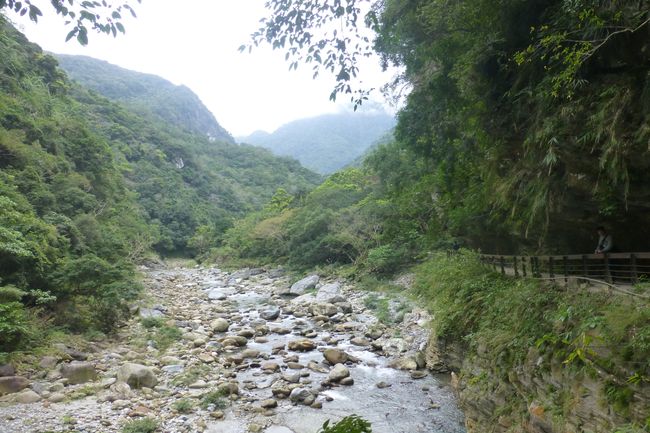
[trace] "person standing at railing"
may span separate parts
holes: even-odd
[[[612,252],[614,247],[612,235],[607,232],[604,226],[600,226],[596,229],[599,236],[598,244],[595,253],[598,254]]]

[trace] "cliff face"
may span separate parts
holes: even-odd
[[[650,387],[647,382],[631,383],[627,378],[615,376],[599,368],[580,368],[565,365],[562,359],[550,353],[543,354],[536,348],[530,348],[525,362],[513,368],[490,352],[486,347],[471,352],[463,343],[455,341],[445,341],[432,336],[427,346],[426,357],[428,367],[438,371],[453,371],[454,384],[465,418],[468,433],[583,433],[643,432],[650,419]]]

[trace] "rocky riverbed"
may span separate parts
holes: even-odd
[[[313,274],[292,285],[280,270],[247,269],[231,273],[214,268],[163,267],[146,271],[147,296],[133,318],[121,331],[117,341],[85,344],[82,348],[58,345],[35,365],[15,372],[11,366],[0,366],[0,427],[0,433],[71,432],[120,432],[128,422],[145,417],[155,418],[162,432],[265,433],[315,433],[325,420],[357,414],[371,421],[374,433],[464,433],[462,414],[457,410],[454,394],[444,378],[425,371],[423,349],[427,339],[427,313],[413,307],[401,322],[387,326],[379,322],[364,300],[368,294],[336,281],[325,281]]]

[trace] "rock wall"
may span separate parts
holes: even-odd
[[[452,371],[452,380],[459,398],[460,405],[465,414],[467,433],[520,433],[615,433],[621,426],[644,425],[650,421],[650,387],[647,382],[632,384],[627,382],[628,377],[617,377],[595,366],[591,368],[580,368],[563,364],[561,360],[549,355],[541,355],[536,348],[530,348],[525,362],[515,367],[505,367],[508,363],[493,354],[486,348],[472,351],[459,342],[441,340],[432,335],[426,349],[427,366],[434,371]],[[638,430],[631,429],[624,432],[633,432]]]

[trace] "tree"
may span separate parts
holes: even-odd
[[[132,0],[125,0],[125,3],[117,4],[110,3],[105,0],[97,1],[51,0],[51,7],[55,13],[65,19],[65,24],[72,27],[66,38],[66,42],[74,37],[82,45],[86,45],[88,41],[88,32],[89,28],[100,33],[111,34],[115,37],[118,32],[125,33],[125,29],[122,23],[124,10],[135,17],[135,11],[128,2]],[[36,22],[43,14],[40,8],[34,5],[32,0],[0,0],[0,11],[6,10],[11,11],[21,16],[27,15],[31,21]],[[136,0],[139,4],[142,0]]]
[[[360,58],[372,55],[373,50],[367,27],[372,27],[376,21],[375,14],[370,10],[364,11],[372,2],[368,0],[335,0],[331,2],[326,0],[268,0],[265,5],[271,15],[262,19],[260,28],[252,35],[252,44],[240,46],[240,51],[249,50],[263,43],[268,43],[275,49],[285,50],[285,59],[291,63],[289,69],[296,69],[300,63],[313,64],[314,79],[322,69],[335,75],[336,83],[330,97],[334,101],[338,94],[350,94],[356,109],[367,97],[370,89],[354,89],[351,82],[359,73],[358,62]],[[365,27],[360,25],[361,20],[365,23]]]

